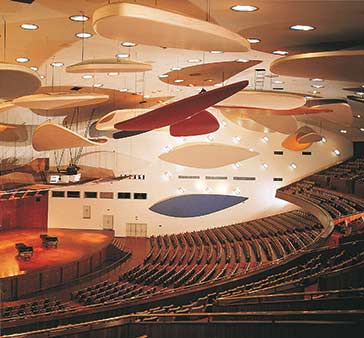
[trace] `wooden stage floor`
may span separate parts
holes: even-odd
[[[0,255],[1,259],[0,268],[0,278],[9,277],[23,274],[34,270],[52,267],[65,264],[76,261],[85,256],[89,256],[107,246],[113,239],[114,233],[111,231],[60,229],[53,228],[46,231],[42,230],[28,230],[22,229],[0,232]],[[17,251],[14,244],[20,242],[32,246],[34,251],[33,256],[29,261],[25,261],[17,259]],[[50,248],[48,249],[43,247],[39,235],[45,233],[51,236],[57,236],[59,240],[58,248]]]

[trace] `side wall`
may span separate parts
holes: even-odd
[[[294,209],[298,207],[275,197],[276,190],[303,177],[335,164],[352,156],[352,142],[338,135],[323,130],[327,142],[313,144],[307,151],[312,152],[309,156],[282,148],[281,142],[287,136],[279,133],[264,134],[245,130],[227,122],[227,126],[214,133],[214,142],[236,145],[247,148],[252,148],[260,154],[248,160],[240,162],[240,168],[232,165],[207,170],[184,167],[167,163],[158,158],[166,146],[173,147],[184,142],[208,142],[206,136],[183,139],[173,138],[165,132],[156,132],[148,133],[128,139],[114,141],[109,146],[115,153],[114,161],[110,164],[97,151],[87,159],[86,165],[114,168],[115,174],[145,174],[145,180],[126,180],[62,188],[57,190],[80,191],[80,198],[49,198],[49,210],[48,217],[49,227],[103,229],[103,215],[111,215],[114,219],[114,229],[117,236],[126,236],[126,223],[146,223],[148,236],[169,233],[175,233],[225,225],[258,218]],[[249,198],[244,203],[206,216],[191,218],[175,218],[160,215],[148,210],[153,204],[170,197],[182,194],[208,193],[232,195],[237,194]],[[147,200],[117,199],[117,192],[147,192]],[[84,192],[114,192],[113,199],[100,199],[99,193],[97,199],[84,198]],[[90,206],[92,216],[88,219],[83,218],[83,206]],[[235,179],[238,177],[256,177],[253,181]],[[332,151],[337,148],[341,151],[341,156],[335,156]],[[221,179],[210,179],[206,176],[222,176],[227,178]],[[117,153],[123,153],[125,160],[117,159]],[[181,176],[198,176],[198,179],[182,178]],[[274,151],[283,151],[283,155],[274,155]],[[270,139],[265,142],[261,139],[266,135]],[[273,178],[282,178],[284,181],[274,181]],[[293,162],[296,166],[295,170],[290,166]],[[241,137],[237,145],[236,136]],[[263,168],[263,163],[268,164],[267,168]],[[89,149],[90,154],[94,150]]]

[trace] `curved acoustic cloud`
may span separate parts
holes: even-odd
[[[187,119],[170,126],[170,132],[171,136],[180,137],[194,136],[198,135],[202,135],[214,132],[218,130],[220,126],[218,120],[209,112],[204,110],[199,113]]]
[[[149,209],[152,211],[166,216],[183,218],[203,216],[223,210],[238,204],[242,203],[248,199],[247,197],[236,196],[232,195],[204,194],[191,194],[187,195],[183,195],[170,198],[161,201],[153,205]]]
[[[197,94],[174,102],[158,108],[146,113],[120,123],[115,124],[115,128],[122,130],[149,130],[161,128],[167,126],[172,125],[186,119],[219,102],[243,89],[248,85],[248,81],[243,81]]]
[[[47,122],[37,127],[33,134],[32,141],[33,148],[38,151],[45,151],[61,149],[82,147],[95,146],[107,142],[107,139],[97,139],[91,140],[84,137],[76,133],[69,129],[59,125]]]
[[[184,144],[176,147],[170,151],[159,156],[160,159],[170,163],[196,168],[209,169],[221,167],[249,159],[258,155],[258,153],[241,147],[215,143],[209,143],[194,143]]]
[[[320,78],[328,80],[341,81],[356,82],[360,83],[364,82],[364,75],[362,71],[357,71],[363,68],[364,64],[364,50],[337,50],[339,51],[334,51],[299,54],[283,57],[273,61],[270,67],[271,72],[281,75],[308,78]]]
[[[100,36],[118,41],[132,41],[139,44],[156,46],[160,47],[177,48],[203,51],[222,50],[226,52],[247,52],[250,48],[249,42],[240,35],[225,28],[212,23],[161,9],[132,3],[112,3],[96,10],[93,15],[93,28]]]

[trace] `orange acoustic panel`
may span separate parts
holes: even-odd
[[[174,70],[164,74],[166,76],[158,78],[162,81],[169,84],[180,86],[195,86],[200,87],[207,86],[211,86],[218,84],[247,69],[262,62],[259,60],[250,60],[246,62],[228,61],[200,64],[183,68],[179,70]]]
[[[364,73],[359,70],[364,68],[364,50],[338,50],[338,51],[306,53],[283,57],[273,61],[270,67],[271,72],[281,75],[308,78],[321,78],[327,80],[357,82],[361,83],[364,82]]]
[[[122,2],[109,4],[96,10],[93,15],[93,27],[99,36],[118,41],[131,41],[140,44],[171,48],[176,48],[205,51],[220,50],[227,52],[246,52],[250,50],[250,45],[248,41],[240,35],[221,26],[205,21],[153,7],[145,6],[139,4]]]
[[[308,148],[312,145],[312,143],[300,144],[297,140],[297,135],[295,134],[291,134],[293,135],[290,135],[283,140],[282,145],[285,148],[289,150],[296,151],[300,151],[304,150]]]
[[[199,113],[185,120],[181,121],[176,124],[170,126],[170,135],[175,137],[194,136],[207,134],[219,130],[219,123],[217,119],[209,111],[204,110]]]
[[[236,93],[244,88],[248,85],[248,81],[242,81],[219,88],[214,89],[210,91],[200,93],[166,105],[126,121],[116,124],[115,128],[123,130],[149,130],[156,129],[171,125],[190,117]]]

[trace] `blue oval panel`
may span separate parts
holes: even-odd
[[[206,194],[190,194],[188,195],[182,195],[166,199],[155,204],[150,207],[150,210],[160,214],[172,217],[194,217],[207,215],[233,206],[243,202],[249,198],[245,197],[230,195]]]

